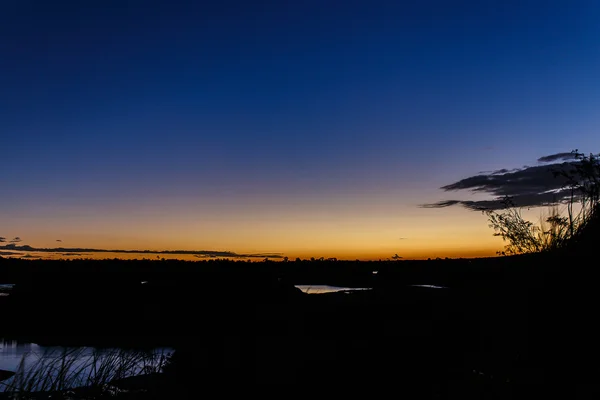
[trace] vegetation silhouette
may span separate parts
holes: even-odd
[[[127,390],[131,392],[133,388],[131,384],[137,378],[145,377],[153,380],[145,383],[146,387],[154,387],[157,380],[163,380],[160,376],[170,359],[170,355],[160,351],[112,349],[94,349],[90,351],[86,348],[64,348],[60,350],[51,349],[38,353],[28,354],[20,362],[15,373],[10,378],[0,383],[0,391],[15,398],[39,398],[41,392],[45,398],[96,398],[113,397],[117,394]]]
[[[560,167],[551,169],[554,176],[563,178],[564,183],[560,190],[570,194],[564,202],[567,214],[561,212],[556,204],[551,205],[549,215],[545,218],[541,218],[538,225],[523,218],[522,213],[522,208],[517,208],[511,198],[507,195],[503,200],[506,209],[502,211],[490,210],[485,210],[491,226],[495,231],[494,235],[502,237],[507,243],[504,250],[498,253],[502,255],[509,255],[550,251],[561,249],[567,246],[571,246],[581,238],[585,229],[597,218],[599,208],[600,190],[600,161],[597,155],[592,154],[586,155],[574,150],[571,156],[575,161],[564,162]]]

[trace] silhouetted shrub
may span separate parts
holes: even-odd
[[[507,243],[504,250],[498,253],[502,255],[513,255],[517,254],[541,252],[564,248],[575,241],[580,241],[584,232],[591,232],[587,228],[593,220],[597,219],[600,201],[600,160],[598,155],[591,154],[587,156],[574,150],[575,162],[564,162],[560,168],[552,171],[555,177],[560,177],[566,180],[562,189],[571,194],[566,202],[566,215],[562,215],[556,204],[551,206],[548,217],[542,217],[537,225],[523,218],[520,208],[516,207],[509,196],[505,197],[504,202],[506,208],[502,211],[488,210],[484,211],[487,215],[495,236],[500,236]]]

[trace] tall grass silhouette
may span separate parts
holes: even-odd
[[[11,399],[25,399],[36,393],[43,393],[59,399],[64,398],[77,398],[74,394],[78,391],[85,391],[87,398],[93,398],[114,394],[120,391],[118,381],[130,377],[160,373],[167,363],[171,354],[163,351],[150,351],[115,349],[96,349],[82,348],[64,348],[60,350],[51,349],[38,353],[33,352],[25,354],[22,358],[13,377],[4,382],[0,382],[0,390]]]

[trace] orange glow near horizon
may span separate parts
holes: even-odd
[[[221,209],[218,214],[199,210],[182,209],[168,215],[149,209],[145,212],[130,213],[126,210],[106,215],[102,218],[42,218],[26,225],[20,220],[4,226],[5,232],[13,232],[24,239],[22,243],[37,248],[89,248],[109,250],[194,251],[228,251],[240,254],[280,254],[291,259],[326,258],[372,260],[387,259],[396,254],[405,259],[489,257],[502,249],[502,242],[487,225],[486,216],[460,208],[434,209],[399,206],[390,201],[379,201],[376,205],[344,201],[319,207],[312,205],[297,208],[285,214],[286,207],[241,207],[228,213]],[[106,258],[100,252],[95,258]],[[123,257],[132,258],[122,252]]]
[[[283,195],[230,198],[210,198],[203,202],[195,199],[144,199],[135,204],[104,205],[94,208],[86,208],[81,205],[42,210],[39,214],[17,215],[3,221],[2,234],[9,239],[18,235],[23,239],[22,243],[37,248],[90,248],[107,250],[196,251],[225,251],[240,254],[280,254],[289,258],[327,258],[372,260],[387,259],[397,254],[404,259],[493,257],[503,246],[502,240],[494,235],[485,215],[459,207],[435,209],[420,208],[418,199],[395,190],[382,194],[360,193],[331,196],[324,195],[301,199]],[[537,222],[540,213],[539,209],[525,213],[530,220]],[[424,196],[436,200],[435,196],[425,193]]]

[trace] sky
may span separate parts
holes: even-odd
[[[445,186],[481,172],[532,165],[541,157],[576,149],[596,153],[600,148],[600,4],[596,1],[312,1],[85,1],[0,0],[0,235],[37,247],[70,246],[110,249],[207,250],[249,253],[280,253],[292,257],[386,258],[396,254],[406,258],[493,256],[502,246],[481,213],[462,206],[435,208],[420,206],[446,200]],[[459,193],[462,199],[474,198],[473,193]]]

